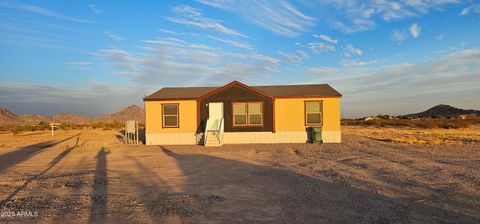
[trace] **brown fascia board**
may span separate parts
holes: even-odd
[[[257,94],[273,99],[274,97],[270,95],[259,90],[242,83],[238,81],[233,81],[229,83],[212,91],[201,96],[198,98],[202,99],[213,94],[221,91],[230,87],[234,85],[236,85],[251,91]]]
[[[289,98],[341,98],[342,96],[343,95],[335,96],[320,96],[322,95],[314,96],[311,95],[307,96],[277,96],[273,97],[276,99]]]
[[[320,96],[322,95],[314,96],[273,96],[269,96],[269,98],[275,99],[279,99],[298,98],[342,98],[342,97],[341,93],[339,96]],[[143,101],[163,101],[182,100],[198,100],[202,98],[203,97],[200,97],[196,98],[156,98],[150,99],[144,98]],[[206,96],[211,95],[209,94],[207,95],[203,95]]]
[[[166,101],[181,100],[196,100],[199,98],[155,98],[151,99],[153,98],[147,99],[149,98],[143,98],[143,101]]]

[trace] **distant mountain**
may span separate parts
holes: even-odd
[[[0,107],[0,125],[15,125],[21,123],[17,118],[17,115],[14,114],[7,109],[3,108]]]
[[[102,115],[94,119],[88,116],[71,114],[68,113],[56,114],[52,117],[41,115],[35,114],[17,115],[5,108],[0,108],[0,125],[37,125],[42,122],[47,123],[54,121],[58,123],[79,124],[90,124],[94,123],[101,122],[107,123],[116,121],[119,122],[123,122],[126,120],[136,120],[140,123],[145,124],[145,114],[144,110],[136,105],[131,105],[117,112],[110,114]]]
[[[468,110],[456,108],[449,105],[440,104],[440,105],[435,106],[425,111],[418,113],[405,115],[406,117],[413,118],[419,118],[440,117],[456,117],[460,115],[464,115],[475,114],[480,117],[480,110]]]
[[[93,121],[91,117],[83,115],[78,115],[66,113],[61,113],[63,114],[55,114],[53,118],[53,120],[57,123],[78,124],[89,124]]]
[[[36,125],[42,122],[48,124],[51,120],[51,118],[47,116],[36,114],[32,114],[30,115],[18,115],[16,119],[20,121],[20,123],[30,125]]]
[[[95,119],[95,122],[100,122],[107,123],[116,121],[119,122],[123,122],[127,120],[136,120],[140,123],[144,124],[145,122],[145,113],[143,109],[136,105],[131,105],[117,112],[110,114],[101,115]]]

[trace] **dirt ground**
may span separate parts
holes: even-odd
[[[439,145],[413,144],[383,141],[356,135],[354,131],[344,131],[342,144],[283,144],[227,145],[215,148],[207,148],[199,146],[125,146],[117,139],[118,131],[83,130],[79,131],[59,131],[55,137],[50,137],[48,133],[34,132],[18,134],[0,134],[0,222],[13,223],[289,223],[480,223],[480,144],[476,142],[462,145],[443,144]]]
[[[385,127],[379,128],[375,127],[347,126],[343,126],[343,133],[365,137],[381,141],[405,143],[440,145],[444,144],[457,145],[464,145],[474,143],[480,143],[480,126],[476,125],[468,128],[452,129],[437,128],[431,129],[403,127]]]

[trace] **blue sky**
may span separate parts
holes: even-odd
[[[480,109],[480,2],[448,0],[368,1],[353,0],[243,1],[207,0],[187,1],[145,1],[140,3],[131,1],[20,1],[0,0],[0,106],[8,108],[17,113],[34,113],[47,114],[67,112],[93,116],[114,111],[130,104],[143,105],[142,98],[165,86],[217,86],[236,80],[252,85],[294,84],[301,83],[328,83],[342,93],[342,117],[355,117],[380,114],[402,114],[420,111],[441,103],[464,108]]]

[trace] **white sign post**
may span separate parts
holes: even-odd
[[[51,136],[53,137],[54,136],[54,132],[55,128],[58,128],[60,124],[58,123],[56,123],[52,122],[54,123],[49,123],[49,124],[51,128]]]

